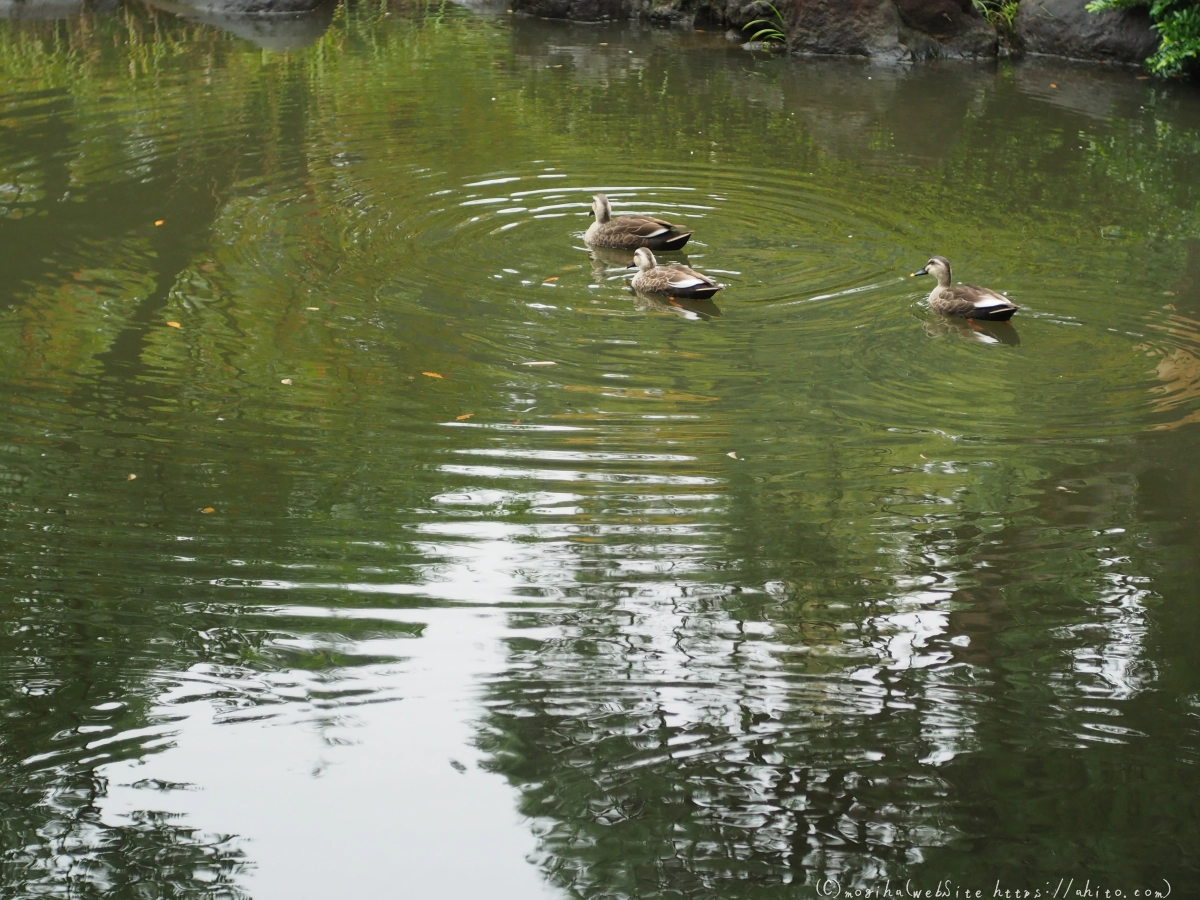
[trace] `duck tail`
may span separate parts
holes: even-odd
[[[1009,321],[1020,307],[1014,306],[978,310],[972,318],[985,321]]]
[[[667,250],[679,250],[687,243],[693,232],[686,232],[670,236],[662,243],[662,249]]]

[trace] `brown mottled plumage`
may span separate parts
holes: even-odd
[[[694,299],[709,299],[724,287],[687,266],[679,265],[658,266],[652,252],[646,248],[639,248],[634,255],[634,263],[630,267],[636,266],[639,270],[634,276],[631,282],[633,288],[641,293],[664,295],[671,297]]]
[[[943,257],[935,256],[930,258],[925,267],[911,276],[933,275],[939,284],[931,291],[928,300],[929,305],[934,311],[950,316],[991,321],[1005,321],[1011,318],[1019,308],[1001,294],[986,288],[965,284],[952,285],[950,263]]]
[[[584,235],[584,241],[589,247],[632,250],[643,247],[659,250],[679,250],[686,244],[692,232],[681,232],[677,226],[656,218],[639,215],[627,215],[613,218],[607,195],[598,194],[593,197],[592,212],[596,219]]]

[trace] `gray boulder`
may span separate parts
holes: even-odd
[[[981,17],[968,0],[813,0],[789,3],[785,14],[789,22],[789,49],[799,53],[862,56],[883,60],[907,60],[940,57],[960,58],[995,57],[997,50],[997,36],[993,28]]]
[[[998,42],[995,30],[978,14],[970,0],[780,0],[776,4],[786,23],[789,50],[797,53],[864,57],[895,61],[937,57],[968,58],[996,56]],[[641,18],[663,23],[728,26],[738,29],[754,19],[774,20],[774,14],[763,0],[513,0],[512,7],[517,12],[546,17],[591,21],[610,19]]]
[[[1087,0],[1020,0],[1015,28],[1018,38],[1027,52],[1081,59],[1097,59],[1128,63],[1139,63],[1154,52],[1158,42],[1157,33],[1152,30],[1148,12],[1143,8],[1091,14],[1085,8]]]

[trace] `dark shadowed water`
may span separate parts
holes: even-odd
[[[789,898],[887,887],[1042,890],[1200,891],[1200,91],[1118,68],[1051,62],[901,67],[752,56],[718,34],[575,26],[387,3],[337,8],[277,33],[254,21],[210,24],[135,4],[60,21],[0,20],[0,896],[7,898]],[[686,306],[634,297],[620,257],[592,260],[581,244],[590,195],[605,189],[620,211],[652,211],[696,229],[683,259],[728,285],[714,305]],[[1010,326],[973,326],[932,315],[912,273],[934,252],[951,258],[958,278],[1006,291],[1022,308]]]

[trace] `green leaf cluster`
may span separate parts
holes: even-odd
[[[1018,10],[1018,0],[973,0],[973,4],[977,11],[996,29],[1011,32]]]
[[[1200,4],[1195,0],[1093,0],[1086,6],[1089,12],[1096,13],[1112,9],[1124,9],[1147,5],[1156,30],[1161,38],[1156,52],[1146,60],[1147,67],[1157,74],[1164,76],[1180,75],[1195,67],[1200,55]]]
[[[777,28],[773,21],[765,18],[752,21],[743,26],[743,30],[749,29],[755,26],[764,26],[750,36],[750,41],[761,41],[765,43],[786,43],[786,36],[782,29],[785,25],[784,18],[778,9],[772,4],[767,1],[766,5],[770,8],[779,24]]]

